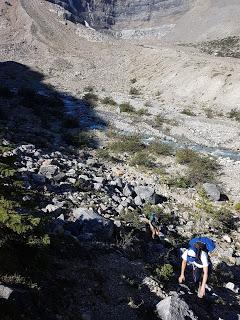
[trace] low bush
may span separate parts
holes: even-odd
[[[119,216],[120,220],[122,220],[127,223],[131,225],[133,227],[139,229],[143,226],[142,222],[140,222],[139,216],[139,212],[136,210],[131,210],[127,209],[122,211]]]
[[[188,183],[192,186],[197,184],[199,183],[210,182],[214,181],[216,173],[220,168],[215,158],[211,158],[207,156],[203,155],[200,155],[196,152],[192,150],[188,149],[182,149],[177,151],[176,156],[176,161],[181,164],[188,164],[188,170],[185,178]]]
[[[84,103],[90,107],[96,107],[99,99],[97,95],[91,92],[87,93],[83,96],[83,99]]]
[[[197,152],[194,151],[190,149],[186,148],[185,149],[181,149],[177,150],[176,155],[176,159],[177,163],[182,164],[187,164],[191,163],[197,159],[201,158],[200,157]]]
[[[133,166],[138,166],[143,167],[150,168],[154,167],[153,158],[149,154],[144,151],[143,151],[136,153],[131,160],[130,163]]]
[[[162,126],[164,123],[166,119],[161,115],[157,115],[154,120],[154,126],[157,127],[162,127]]]
[[[183,114],[190,116],[196,116],[196,114],[189,108],[185,108],[180,112]]]
[[[234,207],[236,211],[240,211],[240,203],[239,202],[235,204]]]
[[[130,82],[133,84],[137,82],[137,79],[136,78],[132,78],[131,80],[130,78]]]
[[[157,155],[162,155],[166,156],[174,154],[173,153],[173,148],[168,144],[160,142],[153,142],[149,144],[148,149],[151,152]]]
[[[154,274],[155,272],[156,276],[160,279],[158,280],[164,281],[168,281],[172,278],[173,274],[173,268],[171,264],[165,264],[159,268],[156,268]]]
[[[97,157],[98,157],[102,159],[110,161],[113,160],[112,156],[110,154],[108,149],[98,149],[96,153]]]
[[[134,113],[136,111],[134,107],[128,102],[124,102],[119,105],[120,111],[121,112]]]
[[[236,109],[230,109],[232,110],[228,113],[228,117],[231,119],[235,119],[235,120],[240,122],[240,111],[235,108]]]
[[[110,97],[107,97],[103,98],[101,102],[104,104],[109,105],[115,106],[118,104]]]
[[[145,115],[149,115],[149,113],[147,109],[146,108],[142,108],[137,111],[136,112],[137,115],[141,116]]]
[[[167,181],[167,183],[169,186],[173,186],[179,188],[186,188],[190,187],[191,184],[188,178],[189,177],[180,176],[178,177],[169,178]]]
[[[142,151],[145,147],[145,146],[138,135],[133,135],[129,136],[125,136],[120,140],[119,138],[118,140],[113,142],[109,145],[109,149],[113,152],[118,153],[126,152],[130,153],[134,153],[140,151]]]
[[[131,95],[140,95],[140,90],[134,87],[131,87],[129,93]]]
[[[212,109],[210,108],[203,108],[203,110],[205,113],[207,117],[207,118],[211,119],[214,118],[214,113]]]

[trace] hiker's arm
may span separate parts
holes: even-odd
[[[203,278],[200,290],[199,297],[202,298],[205,294],[205,289],[208,277],[208,267],[203,267]]]
[[[181,270],[181,274],[179,278],[179,283],[183,283],[181,282],[185,281],[185,271],[187,263],[187,261],[183,259],[182,261]]]

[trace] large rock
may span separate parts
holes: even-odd
[[[193,313],[190,309],[186,302],[181,299],[177,296],[172,296],[166,298],[158,303],[156,307],[157,309],[157,313],[160,319],[165,320],[186,320],[184,319],[192,320],[196,320],[198,319]]]
[[[11,289],[11,288],[4,285],[0,285],[0,299],[3,299],[8,300],[12,293],[13,293],[13,289]]]
[[[219,201],[221,196],[221,194],[219,190],[215,184],[205,183],[204,185],[203,183],[203,188],[206,193],[207,197],[213,201]]]
[[[166,201],[166,198],[161,196],[156,193],[154,188],[147,186],[137,186],[139,187],[135,187],[134,191],[135,191],[137,195],[143,202],[147,202],[155,205],[158,204],[162,203],[162,202]]]
[[[51,165],[52,164],[48,165],[42,165],[39,170],[39,174],[44,176],[48,178],[50,178],[57,173],[58,169],[59,168],[55,165]]]
[[[113,234],[114,229],[114,225],[113,221],[105,219],[105,218],[94,212],[85,208],[79,207],[81,208],[74,209],[71,214],[71,220],[75,223],[70,225],[69,231],[73,232],[74,235],[82,239],[86,239],[95,238],[103,240],[107,240],[111,238]]]

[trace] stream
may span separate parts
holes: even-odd
[[[82,126],[87,127],[91,130],[106,130],[107,126],[101,123],[101,121],[97,120],[98,117],[93,117],[93,111],[89,110],[90,108],[85,105],[83,101],[79,100],[75,100],[70,97],[66,95],[63,95],[62,98],[67,111],[66,110],[66,114],[71,115],[71,114],[79,117],[80,122]],[[196,144],[190,142],[186,143],[179,141],[173,141],[176,140],[169,136],[165,138],[162,142],[172,146],[175,150],[178,149],[188,148],[195,151],[219,158],[223,158],[228,159],[234,161],[240,161],[240,152],[234,151],[227,149],[222,148],[212,147]],[[146,144],[148,144],[157,138],[154,136],[144,135],[143,142]],[[126,131],[121,131],[121,134],[126,135],[130,133]]]

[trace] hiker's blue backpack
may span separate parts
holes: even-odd
[[[194,245],[195,245],[195,243],[199,242],[205,244],[207,251],[207,252],[211,252],[215,250],[216,247],[215,242],[211,239],[207,237],[197,237],[190,240],[189,245],[189,249],[191,249],[195,251],[196,251],[196,249]]]

